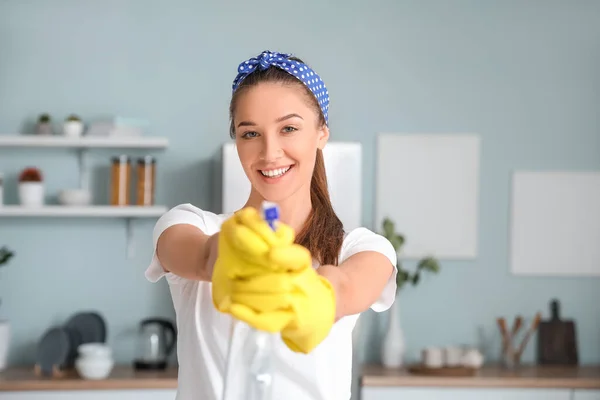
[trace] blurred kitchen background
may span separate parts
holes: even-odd
[[[136,357],[140,321],[150,317],[175,321],[167,283],[150,284],[143,276],[152,254],[151,230],[162,210],[184,202],[219,212],[223,207],[224,144],[230,143],[228,113],[231,85],[238,63],[267,49],[294,53],[316,68],[328,86],[331,97],[331,141],[353,144],[350,163],[361,177],[358,199],[345,198],[358,223],[382,233],[383,216],[393,216],[396,231],[406,236],[404,267],[411,272],[430,249],[440,266],[438,273],[423,272],[417,285],[406,284],[399,293],[400,308],[394,308],[405,343],[404,362],[418,361],[428,346],[475,346],[484,353],[486,362],[500,361],[501,336],[497,319],[504,316],[509,326],[517,315],[525,317],[523,332],[539,313],[547,321],[552,299],[559,300],[561,317],[575,322],[579,363],[600,365],[600,254],[588,244],[600,236],[598,202],[584,209],[576,197],[551,201],[566,190],[599,199],[600,141],[600,1],[435,1],[393,1],[223,2],[123,0],[0,0],[0,168],[5,212],[0,207],[0,247],[6,246],[15,254],[0,270],[0,317],[10,324],[10,343],[6,360],[8,367],[31,366],[36,362],[36,347],[47,329],[65,324],[77,312],[97,312],[106,323],[106,337],[117,364],[131,364]],[[76,188],[89,187],[90,205],[111,206],[112,168],[125,168],[113,157],[130,156],[131,176],[135,177],[140,157],[156,176],[145,211],[79,207],[81,213],[57,210],[32,212],[18,208],[27,190],[18,182],[26,167],[31,181],[42,175],[45,205],[87,201]],[[367,311],[361,319],[358,355],[364,363],[380,363],[390,315]],[[50,125],[53,137],[92,136],[101,140],[85,151],[59,141],[51,146],[38,141]],[[545,245],[535,240],[536,226],[550,227],[557,239]],[[535,335],[523,353],[523,363],[536,362]],[[138,200],[138,181],[132,177],[130,205]],[[563,224],[573,215],[582,218],[576,230]],[[420,206],[416,192],[428,197],[417,212],[408,206]],[[108,138],[122,148],[105,148],[102,140]],[[121,145],[141,133],[137,146]],[[570,179],[565,171],[586,173]],[[571,215],[565,207],[581,209]]]

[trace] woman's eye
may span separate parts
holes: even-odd
[[[295,127],[290,126],[286,126],[283,130],[284,132],[289,133],[293,132],[297,130]]]
[[[245,132],[242,136],[242,138],[252,138],[257,136],[258,134],[255,132]]]

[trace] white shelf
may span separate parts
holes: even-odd
[[[163,206],[73,206],[51,205],[39,207],[26,207],[15,205],[2,205],[0,208],[0,217],[94,217],[117,218],[138,218],[159,217],[167,211],[167,207]]]
[[[64,148],[76,149],[78,157],[80,188],[89,190],[89,170],[87,161],[87,154],[93,149],[136,149],[159,150],[168,147],[168,139],[160,137],[145,137],[85,136],[74,138],[57,135],[48,136],[17,134],[0,134],[0,149],[5,148],[41,148],[45,149],[56,148]],[[51,205],[33,208],[16,205],[1,205],[0,210],[0,218],[7,217],[55,217],[104,218],[118,218],[126,220],[126,232],[127,254],[129,258],[134,256],[132,220],[142,218],[158,218],[168,210],[166,206],[114,206],[94,205],[77,207],[75,206]]]
[[[50,205],[38,207],[26,207],[15,205],[0,205],[0,218],[5,217],[56,217],[103,218],[120,218],[126,220],[126,236],[127,258],[133,258],[135,251],[133,241],[133,237],[132,220],[142,218],[158,218],[167,211],[167,206],[76,206]]]
[[[75,148],[79,149],[94,148],[126,148],[149,149],[160,149],[168,147],[168,139],[160,137],[106,137],[84,136],[77,138],[72,138],[58,135],[52,136],[41,136],[32,134],[26,135],[12,135],[0,134],[0,148],[4,147],[35,148]]]

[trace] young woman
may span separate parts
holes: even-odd
[[[330,202],[322,151],[329,138],[328,118],[329,94],[319,75],[302,61],[287,54],[266,51],[238,65],[230,107],[231,136],[235,141],[240,160],[252,188],[244,208],[233,214],[217,214],[186,204],[176,206],[160,218],[154,229],[154,255],[145,275],[152,283],[165,276],[168,281],[177,318],[179,375],[178,400],[220,400],[223,389],[228,348],[231,334],[236,341],[249,332],[241,327],[231,330],[233,319],[242,320],[252,327],[278,333],[274,351],[275,369],[273,400],[346,400],[351,397],[352,331],[360,313],[370,308],[377,312],[388,310],[395,298],[396,252],[385,238],[365,228],[358,228],[346,233]],[[273,201],[280,207],[280,222],[274,232],[260,217],[261,202]]]

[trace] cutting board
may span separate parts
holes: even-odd
[[[537,360],[539,364],[566,365],[578,365],[578,352],[575,323],[571,320],[565,320],[560,318],[560,305],[558,300],[552,300],[550,306],[551,316],[549,320],[542,320],[538,329],[537,352]]]

